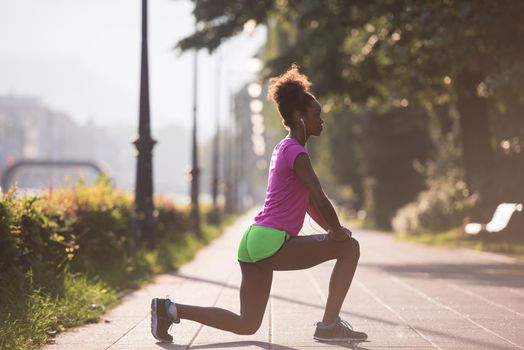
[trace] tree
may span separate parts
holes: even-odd
[[[484,205],[499,199],[497,194],[490,190],[494,188],[493,180],[499,171],[494,166],[495,143],[492,120],[509,117],[497,110],[492,105],[507,109],[517,101],[500,98],[500,92],[523,84],[524,70],[521,64],[524,57],[524,46],[516,44],[524,40],[524,2],[499,0],[453,0],[431,1],[409,0],[374,0],[348,1],[340,0],[312,1],[284,0],[245,2],[234,0],[197,0],[194,15],[203,25],[200,31],[180,42],[179,48],[204,47],[213,50],[224,40],[242,29],[245,22],[251,20],[261,23],[277,22],[279,26],[290,33],[289,45],[267,64],[265,75],[272,75],[282,72],[292,62],[299,62],[315,83],[315,94],[325,98],[350,99],[352,105],[362,109],[386,112],[398,105],[414,105],[434,109],[445,103],[458,109],[463,163],[468,188],[479,195]]]

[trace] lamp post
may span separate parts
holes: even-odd
[[[147,20],[147,0],[142,0],[142,21],[141,54],[141,70],[140,93],[139,116],[139,137],[133,142],[137,150],[137,171],[135,191],[135,202],[136,220],[133,231],[133,243],[136,245],[138,239],[146,241],[149,248],[154,248],[156,244],[156,237],[154,228],[153,209],[153,190],[152,167],[152,150],[156,142],[151,138],[150,123],[150,108],[149,99],[148,64]]]
[[[217,202],[218,193],[219,189],[219,165],[220,143],[220,81],[221,57],[219,53],[217,60],[216,74],[215,95],[215,102],[216,124],[216,132],[214,140],[213,159],[213,164],[212,193],[212,198],[213,206],[211,219],[214,224],[218,224],[220,218],[219,215],[219,210]]]
[[[226,172],[225,176],[226,180],[225,205],[225,211],[230,214],[236,212],[235,205],[236,198],[235,194],[236,190],[235,167],[234,150],[235,152],[235,142],[234,137],[235,133],[234,108],[233,106],[234,102],[232,89],[230,86],[229,92],[229,121],[228,132],[225,146],[226,150],[225,154],[227,158],[226,167]]]
[[[191,206],[190,219],[192,227],[196,236],[201,237],[199,203],[199,176],[200,170],[198,164],[198,155],[197,132],[197,111],[198,73],[198,51],[195,50],[194,57],[193,94],[193,121],[192,144],[192,165],[190,173],[191,177]]]

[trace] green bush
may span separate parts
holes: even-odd
[[[189,217],[187,208],[177,208],[172,201],[162,198],[155,198],[155,221],[159,244],[158,249],[153,251],[131,244],[131,230],[134,213],[132,196],[125,192],[114,189],[107,178],[101,177],[95,186],[89,187],[80,182],[73,190],[60,190],[34,197],[18,197],[13,190],[0,198],[0,349],[35,349],[44,344],[51,334],[64,328],[92,321],[96,321],[106,308],[117,303],[117,293],[125,289],[138,287],[157,273],[175,269],[194,256],[196,251],[219,233],[219,228],[203,225],[204,239],[198,239],[189,232]]]
[[[458,172],[450,172],[447,176],[436,179],[428,179],[428,189],[419,194],[417,200],[399,209],[392,221],[392,225],[395,232],[406,234],[413,234],[445,231],[456,227],[461,226],[475,204],[476,197],[469,194],[464,182],[460,180]]]

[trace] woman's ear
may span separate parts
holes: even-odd
[[[301,111],[295,110],[292,114],[293,123],[294,125],[302,123],[300,121],[300,120],[302,117],[302,116],[300,112]]]

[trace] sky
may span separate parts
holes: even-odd
[[[0,0],[0,95],[37,96],[51,109],[67,113],[81,125],[90,120],[101,126],[118,124],[137,125],[138,119],[140,64],[140,32],[141,0]],[[192,33],[194,25],[192,14],[193,3],[182,0],[149,0],[149,59],[151,122],[153,131],[173,123],[189,128],[192,120],[193,82],[193,52],[181,54],[172,49],[178,40]],[[244,33],[226,42],[217,53],[210,55],[204,49],[199,52],[198,116],[201,141],[209,138],[215,129],[216,81],[217,62],[221,61],[220,98],[219,103],[220,119],[227,120],[229,91],[237,89],[255,77],[248,69],[248,61],[264,43],[266,35],[265,27],[258,27],[252,34]]]

